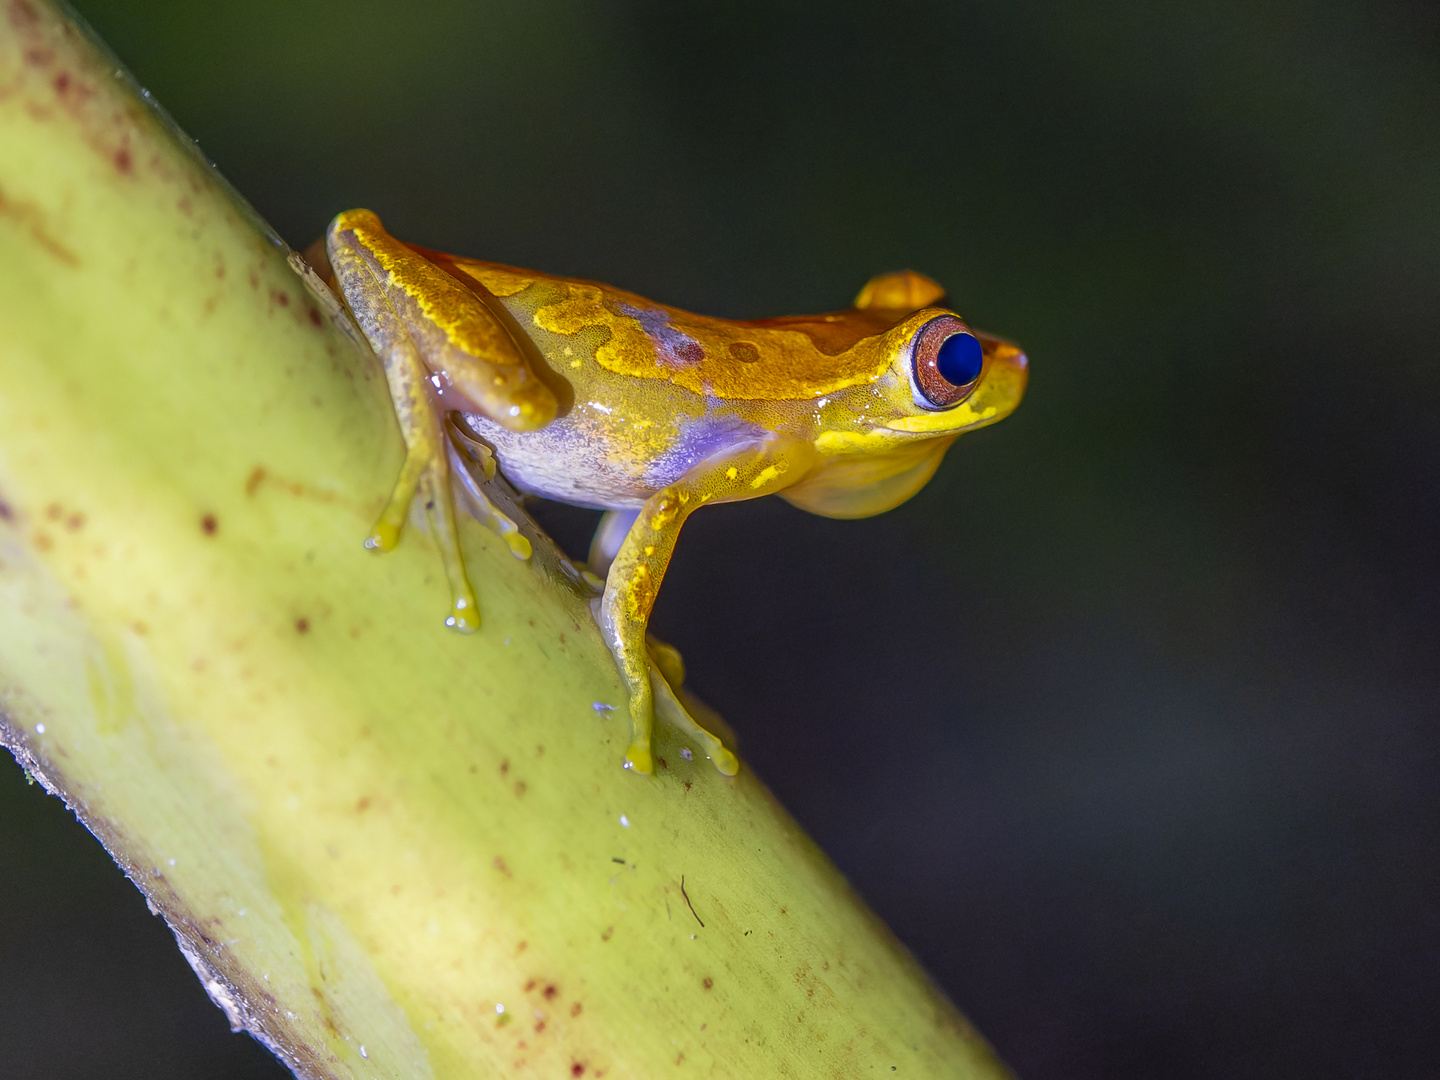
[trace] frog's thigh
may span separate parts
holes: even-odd
[[[446,624],[466,633],[478,626],[477,608],[459,547],[449,475],[447,446],[439,411],[430,394],[428,370],[416,344],[394,309],[388,304],[369,264],[356,249],[332,244],[330,254],[338,286],[383,365],[396,414],[406,446],[406,461],[388,502],[365,545],[374,551],[389,551],[396,546],[418,488],[423,492],[427,515],[436,538],[452,594],[452,609]]]
[[[327,233],[327,246],[339,286],[368,336],[374,330],[386,334],[394,327],[411,336],[426,366],[443,376],[478,411],[510,430],[531,430],[547,424],[557,412],[555,395],[536,373],[543,364],[536,347],[505,308],[478,281],[462,283],[432,261],[389,235],[374,213],[356,209],[337,216]]]
[[[622,543],[609,570],[605,593],[600,603],[600,624],[631,697],[632,743],[627,753],[627,766],[648,774],[653,768],[650,746],[654,712],[654,694],[648,668],[645,639],[647,623],[682,525],[692,512],[705,504],[757,497],[783,489],[802,475],[810,463],[808,446],[775,441],[743,448],[727,456],[709,459],[646,501]]]

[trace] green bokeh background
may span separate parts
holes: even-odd
[[[824,522],[772,501],[707,511],[688,524],[655,623],[688,657],[693,684],[732,720],[746,756],[1023,1078],[1434,1076],[1440,1040],[1440,264],[1440,16],[1422,3],[862,3],[253,2],[214,5],[86,0],[80,10],[241,191],[298,248],[342,207],[371,206],[398,235],[430,247],[608,281],[671,304],[750,318],[841,307],[871,274],[910,265],[941,280],[972,323],[1022,342],[1034,365],[1030,397],[1014,418],[960,442],[930,487],[897,512],[864,522]],[[8,1077],[279,1077],[283,1071],[249,1040],[229,1035],[158,921],[62,808],[0,767],[0,1073]],[[541,509],[564,543],[581,547],[593,515]]]

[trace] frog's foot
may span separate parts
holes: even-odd
[[[659,665],[652,657],[651,675],[656,713],[673,727],[697,741],[718,772],[728,777],[736,775],[739,769],[739,761],[720,739],[698,723],[678,697],[676,690],[667,679]]]
[[[417,492],[422,495],[426,516],[437,543],[451,593],[451,612],[445,624],[461,633],[471,633],[479,627],[479,613],[460,547],[447,456],[443,448],[432,447],[428,440],[420,439],[409,446],[402,471],[390,498],[365,543],[366,548],[381,553],[393,550],[397,545]]]
[[[656,714],[673,727],[700,743],[703,752],[723,775],[734,776],[740,765],[734,754],[724,746],[724,742],[696,719],[695,712],[708,713],[714,727],[722,727],[724,723],[716,712],[682,689],[685,678],[684,662],[677,648],[648,633],[646,639],[651,681],[654,693]]]

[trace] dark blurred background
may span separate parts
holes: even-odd
[[[398,235],[427,246],[602,280],[709,314],[755,317],[842,307],[871,274],[909,265],[939,278],[972,323],[1022,342],[1032,358],[1031,394],[1014,418],[960,441],[931,485],[899,511],[860,523],[817,520],[774,500],[709,510],[689,523],[654,623],[688,658],[693,685],[733,722],[750,762],[1024,1079],[1440,1076],[1440,135],[1440,11],[1432,3],[1236,0],[1206,3],[726,3],[232,0],[222,5],[82,0],[82,12],[260,212],[299,248],[342,207],[374,207]],[[0,766],[0,1072],[7,1077],[281,1077],[284,1071],[210,1006],[164,928],[87,834],[7,761]],[[565,544],[582,546],[591,515],[544,511]]]

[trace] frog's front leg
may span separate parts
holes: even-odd
[[[390,498],[365,546],[384,552],[395,548],[417,491],[421,493],[452,591],[452,609],[446,624],[464,633],[478,627],[478,613],[459,545],[443,415],[448,408],[479,412],[516,431],[540,427],[554,416],[557,400],[536,374],[534,346],[496,300],[478,286],[468,287],[410,248],[389,236],[373,212],[358,210],[338,215],[327,232],[326,247],[339,291],[382,362],[406,447],[406,460]]]
[[[776,492],[802,478],[814,459],[809,444],[772,440],[708,459],[671,485],[654,494],[644,504],[610,565],[605,592],[599,603],[599,623],[630,694],[632,740],[626,755],[626,767],[645,774],[653,771],[651,736],[656,705],[646,646],[646,627],[683,522],[698,508],[709,503],[742,500]]]

